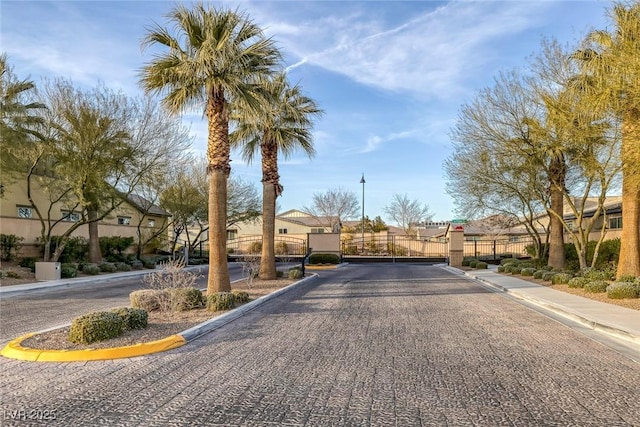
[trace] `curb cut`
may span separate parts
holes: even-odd
[[[291,290],[316,278],[317,274],[312,275],[236,308],[179,333],[159,340],[127,346],[101,349],[67,350],[47,350],[27,348],[20,346],[23,341],[37,334],[67,326],[68,324],[24,335],[11,341],[0,351],[0,355],[8,358],[25,361],[40,362],[78,362],[120,359],[147,355],[162,352],[180,347],[239,318],[267,302]]]
[[[640,337],[625,330],[620,328],[592,318],[588,316],[547,300],[536,298],[518,291],[499,285],[493,283],[472,273],[456,269],[452,267],[444,267],[449,271],[459,275],[465,276],[501,292],[507,293],[518,299],[526,301],[538,307],[548,311],[553,312],[570,320],[576,322],[593,330],[599,331],[636,344],[640,344]]]

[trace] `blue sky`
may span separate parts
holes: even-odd
[[[365,214],[372,218],[379,215],[391,224],[384,211],[396,193],[428,205],[438,221],[456,217],[452,198],[446,192],[442,163],[451,153],[449,134],[462,104],[469,102],[478,89],[491,85],[499,71],[524,66],[528,57],[538,51],[542,37],[553,37],[564,43],[576,44],[589,30],[606,28],[607,1],[513,1],[275,1],[215,2],[245,11],[281,47],[291,81],[300,83],[307,94],[316,100],[326,113],[313,130],[317,155],[311,160],[301,154],[281,162],[280,173],[285,192],[279,199],[280,210],[299,209],[311,204],[313,194],[340,187],[362,197],[361,174],[365,175]],[[1,1],[0,49],[7,54],[17,76],[40,82],[41,77],[66,77],[79,86],[94,87],[99,81],[134,96],[141,94],[135,75],[152,54],[141,51],[140,42],[147,26],[155,22],[166,25],[165,15],[175,2],[155,1]],[[206,146],[206,124],[200,112],[182,117],[194,136],[194,151],[203,154]],[[260,187],[260,162],[247,166],[236,152],[232,156],[232,171]]]

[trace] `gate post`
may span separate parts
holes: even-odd
[[[462,226],[457,226],[453,229],[449,231],[449,265],[455,267],[461,267],[463,259],[464,253],[464,230]]]

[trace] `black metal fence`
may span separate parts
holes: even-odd
[[[405,236],[365,236],[364,239],[360,237],[342,241],[342,253],[346,256],[364,256],[387,257],[423,257],[444,258],[448,257],[448,239],[442,239],[420,240]]]
[[[533,238],[528,237],[513,237],[508,239],[486,240],[472,240],[464,242],[464,257],[473,257],[477,259],[488,260],[498,260],[504,258],[517,258],[530,257],[526,248],[534,243]]]
[[[250,255],[261,255],[263,241],[262,236],[248,236],[227,241],[227,250],[228,254],[233,256]],[[275,256],[303,256],[306,254],[307,244],[306,239],[289,237],[275,236]]]

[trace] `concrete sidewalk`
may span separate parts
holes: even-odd
[[[526,301],[580,323],[593,329],[601,331],[640,345],[640,311],[598,301],[593,300],[553,289],[511,276],[499,274],[493,269],[464,271],[456,268],[444,267],[450,271],[470,277],[499,290],[506,292],[515,297]]]

